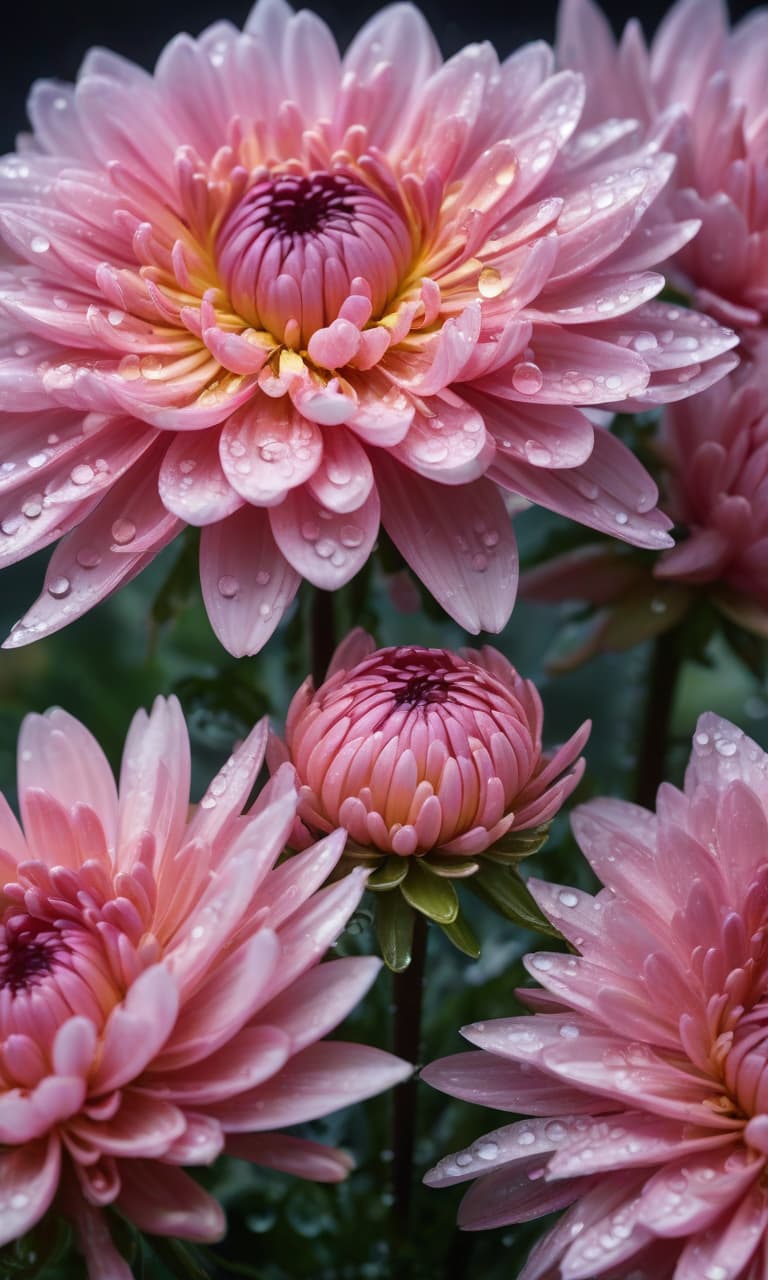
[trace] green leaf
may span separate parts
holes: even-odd
[[[395,972],[401,972],[407,968],[411,961],[412,939],[415,919],[413,910],[403,898],[400,892],[378,894],[376,898],[376,933],[383,958],[388,968]]]
[[[388,858],[385,863],[369,876],[366,887],[376,892],[388,891],[400,885],[407,875],[409,868],[408,858],[393,856]]]
[[[503,863],[515,862],[536,853],[541,849],[548,839],[551,823],[546,823],[530,829],[509,832],[484,852],[481,861],[481,865],[485,866],[487,860]]]
[[[476,960],[480,955],[481,949],[479,941],[466,918],[460,911],[455,920],[449,924],[442,924],[440,928],[456,948],[471,958]]]
[[[408,874],[401,886],[401,892],[409,904],[422,914],[440,924],[450,924],[456,919],[459,907],[457,893],[451,881],[432,872],[418,860],[411,858]]]
[[[148,1237],[152,1250],[170,1271],[172,1275],[180,1280],[210,1280],[210,1273],[194,1255],[187,1245],[176,1239],[154,1236]]]
[[[515,868],[484,862],[479,872],[468,883],[468,887],[499,913],[522,927],[554,937],[561,936],[541,912]]]

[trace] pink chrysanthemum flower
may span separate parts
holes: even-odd
[[[289,708],[284,742],[272,737],[267,754],[272,769],[289,760],[297,771],[300,823],[293,835],[300,846],[341,824],[358,846],[394,855],[449,854],[479,854],[508,832],[529,829],[550,822],[583,775],[584,761],[579,755],[591,729],[588,721],[552,755],[542,753],[542,702],[533,683],[521,677],[503,655],[494,649],[452,651],[412,647],[376,649],[372,637],[356,630],[338,647],[325,681],[316,692],[310,677],[296,693]]]
[[[99,746],[83,726],[60,710],[25,720],[19,746],[19,792],[23,831],[0,794],[0,1145],[0,1245],[35,1225],[52,1203],[74,1223],[92,1280],[127,1280],[131,1273],[113,1245],[101,1208],[113,1204],[142,1230],[200,1240],[218,1239],[225,1227],[221,1207],[179,1166],[208,1164],[223,1152],[312,1178],[335,1181],[350,1168],[346,1155],[273,1130],[319,1116],[400,1081],[409,1069],[399,1060],[371,1047],[320,1041],[362,996],[379,968],[375,958],[342,959],[316,966],[351,914],[365,886],[357,871],[326,891],[315,892],[343,851],[344,833],[335,833],[301,857],[273,868],[295,816],[296,794],[290,768],[274,778],[247,816],[241,816],[262,758],[266,727],[258,726],[213,782],[193,815],[189,817],[189,744],[181,709],[173,699],[136,716],[127,739],[118,789]]]
[[[756,363],[748,378],[729,377],[697,398],[695,414],[682,405],[670,406],[664,414],[660,444],[667,473],[666,488],[670,498],[669,512],[688,528],[688,538],[660,557],[653,570],[658,578],[727,589],[730,594],[722,599],[734,614],[761,615],[768,624],[768,375],[763,363]]]
[[[730,32],[726,6],[719,0],[678,0],[662,23],[649,49],[636,19],[629,22],[618,46],[608,23],[592,0],[562,0],[557,44],[558,64],[584,72],[587,92],[584,122],[593,126],[615,116],[631,116],[678,156],[678,165],[667,198],[674,217],[700,219],[701,231],[676,255],[675,265],[700,305],[725,322],[745,329],[768,321],[768,125],[765,112],[768,77],[768,14],[762,10],[748,16]]]
[[[34,88],[29,107],[34,131],[0,169],[0,225],[13,258],[0,288],[6,335],[1,370],[0,562],[10,563],[66,534],[52,559],[42,596],[7,642],[17,646],[57,629],[133,576],[186,524],[202,526],[201,578],[212,626],[232,653],[257,652],[276,625],[303,577],[325,589],[345,584],[370,555],[381,520],[404,556],[447,611],[471,632],[500,630],[512,609],[517,575],[514,538],[498,485],[639,545],[670,545],[651,479],[614,436],[594,429],[581,406],[660,401],[690,395],[729,368],[735,337],[703,316],[651,301],[664,281],[652,268],[689,240],[696,224],[655,215],[674,162],[655,145],[626,146],[616,124],[576,134],[585,94],[580,75],[554,72],[552,53],[542,44],[527,46],[501,64],[489,45],[471,46],[443,65],[433,35],[415,8],[398,4],[370,20],[341,60],[327,27],[308,11],[294,16],[283,0],[260,0],[242,33],[221,22],[199,37],[178,36],[164,51],[152,76],[102,49],[89,53],[75,87],[44,82]]]
[[[444,1159],[426,1178],[434,1186],[478,1178],[460,1208],[460,1223],[472,1230],[527,1219],[572,1206],[531,1254],[519,1280],[761,1280],[768,1266],[768,929],[768,756],[736,727],[709,713],[698,721],[683,793],[666,784],[659,789],[656,815],[624,801],[597,800],[576,811],[572,825],[582,848],[605,887],[595,896],[559,885],[527,882],[542,909],[577,953],[539,953],[528,958],[529,972],[547,988],[518,993],[534,1014],[472,1025],[463,1033],[480,1050],[435,1062],[424,1074],[431,1084],[457,1097],[532,1116],[490,1133],[464,1152]]]
[[[615,544],[594,544],[572,550],[524,574],[522,588],[525,597],[549,603],[574,598],[588,601],[602,610],[594,619],[590,636],[576,656],[580,659],[601,648],[624,648],[676,624],[691,604],[704,595],[724,616],[757,633],[768,635],[768,378],[762,361],[748,363],[697,398],[693,406],[681,403],[665,408],[655,445],[664,471],[662,486],[666,507],[684,532],[674,548],[664,551],[651,565],[615,552]]]

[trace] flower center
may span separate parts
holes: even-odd
[[[36,920],[25,914],[12,917],[4,926],[0,926],[0,990],[9,990],[12,998],[40,983],[50,971],[61,945],[59,934],[47,924]]]
[[[335,320],[344,301],[354,292],[353,281],[366,282],[374,314],[383,308],[409,267],[413,251],[406,220],[379,195],[356,178],[342,172],[290,173],[275,174],[254,183],[226,217],[215,241],[218,268],[235,310],[254,327],[265,329],[290,346],[305,346],[313,333]]]
[[[393,700],[397,707],[405,704],[415,707],[424,706],[435,703],[445,703],[450,698],[450,688],[441,674],[428,674],[410,676],[394,693]]]

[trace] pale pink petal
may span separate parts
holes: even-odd
[[[379,529],[379,498],[374,488],[359,508],[348,514],[328,510],[317,501],[305,486],[289,493],[280,505],[269,509],[269,517],[274,538],[286,559],[296,572],[321,589],[334,590],[350,581],[367,560]]]
[[[382,498],[382,522],[405,559],[443,607],[462,626],[474,635],[483,630],[498,632],[504,627],[513,607],[517,583],[517,552],[511,525],[497,491],[485,479],[478,480],[444,496],[440,489],[392,462],[383,453],[375,459],[374,466]]]
[[[227,1136],[226,1151],[229,1156],[245,1160],[313,1181],[334,1183],[345,1179],[354,1166],[352,1159],[343,1151],[322,1146],[309,1140],[282,1134],[237,1134]]]
[[[222,1209],[199,1185],[183,1172],[171,1165],[163,1165],[143,1160],[120,1161],[121,1191],[116,1204],[139,1229],[153,1234],[174,1236],[204,1242],[216,1241],[224,1235],[226,1225]]]
[[[159,472],[158,489],[163,503],[172,514],[192,525],[205,526],[225,519],[242,505],[243,500],[229,483],[222,470],[219,458],[219,432],[180,433],[172,442],[165,455]]]
[[[125,1084],[141,1072],[165,1043],[173,1028],[178,1012],[179,998],[176,984],[163,965],[155,965],[143,973],[129,990],[122,1004],[115,1007],[106,1023],[101,1056],[92,1084],[95,1093],[106,1093]]]
[[[113,773],[100,746],[84,726],[65,711],[55,708],[44,716],[30,715],[25,718],[19,737],[19,758],[18,781],[22,814],[24,810],[24,791],[30,787],[41,787],[68,808],[75,796],[79,803],[88,804],[98,815],[111,844],[115,838],[117,823],[117,790]]]
[[[264,1021],[286,1032],[291,1039],[293,1051],[297,1052],[319,1039],[341,1022],[371,986],[382,966],[376,957],[347,957],[323,964],[303,975],[288,989],[265,1006],[259,1015]]]
[[[267,512],[245,505],[232,517],[203,529],[200,551],[200,570],[203,595],[210,620],[222,644],[236,657],[258,652],[275,629],[296,593],[301,578],[278,549],[272,534]]]
[[[411,1066],[390,1054],[375,1048],[338,1042],[323,1042],[307,1048],[293,1058],[272,1082],[216,1107],[214,1113],[228,1132],[255,1131],[301,1123],[307,1119],[322,1116],[371,1096],[404,1080],[411,1074]]]
[[[0,1218],[0,1245],[5,1245],[21,1236],[42,1218],[51,1203],[58,1184],[61,1158],[59,1137],[54,1133],[22,1146],[6,1149],[0,1157],[0,1190],[3,1194],[3,1209]]]
[[[189,738],[182,710],[175,696],[167,700],[157,697],[149,715],[141,709],[134,717],[125,742],[120,773],[120,798],[118,844],[121,849],[130,850],[145,831],[151,831],[156,840],[158,856],[161,860],[168,851],[176,852],[187,821],[191,766]]]

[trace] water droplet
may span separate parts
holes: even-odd
[[[523,1130],[517,1134],[517,1143],[522,1146],[527,1146],[535,1144],[535,1134],[530,1130]]]
[[[340,540],[343,546],[351,549],[360,546],[363,541],[364,535],[363,531],[357,526],[351,524],[343,525],[340,531]]]
[[[565,1023],[559,1027],[559,1034],[562,1038],[569,1039],[574,1039],[579,1037],[579,1028],[574,1024]]]
[[[32,469],[37,469],[45,465],[48,460],[49,455],[44,452],[40,452],[29,457],[26,464]]]
[[[715,743],[716,750],[722,757],[731,757],[737,752],[737,744],[731,740],[720,738]]]
[[[301,527],[301,533],[304,539],[309,542],[316,542],[320,535],[319,525],[313,521],[305,521]]]
[[[578,905],[578,898],[577,894],[569,890],[561,890],[558,894],[558,899],[561,904],[572,909]]]
[[[42,500],[35,496],[24,501],[21,508],[22,514],[28,519],[35,519],[39,517],[42,512],[43,506]]]
[[[72,483],[78,486],[82,486],[90,483],[94,478],[94,470],[92,466],[88,464],[82,463],[77,465],[73,468],[70,476]]]
[[[524,361],[515,366],[512,373],[512,379],[513,385],[518,392],[525,395],[535,395],[541,390],[543,383],[543,376],[540,369],[534,362]]]
[[[19,341],[14,344],[14,352],[17,356],[22,357],[29,355],[31,350],[30,345],[24,342]]]
[[[472,557],[470,562],[472,568],[475,572],[482,573],[487,570],[489,561],[487,556],[481,552],[477,552]]]
[[[127,545],[136,537],[136,526],[132,521],[125,519],[119,519],[113,523],[111,530],[112,540],[119,545]]]
[[[71,589],[71,584],[69,579],[64,576],[57,576],[48,585],[48,592],[53,598],[58,599],[66,597],[69,593]]]
[[[266,570],[259,570],[256,575],[256,583],[260,586],[265,586],[270,583],[272,576],[271,572]]]
[[[472,1157],[468,1152],[463,1152],[456,1155],[455,1160],[456,1165],[462,1168],[469,1166],[473,1163]]]
[[[476,1146],[475,1153],[478,1158],[484,1161],[493,1161],[498,1155],[499,1150],[498,1143],[492,1140],[488,1140],[480,1143]]]
[[[627,513],[622,511],[619,511],[614,514],[614,519],[617,524],[623,526],[627,524],[629,520],[629,517]]]
[[[82,568],[89,569],[97,567],[101,561],[101,555],[95,548],[89,547],[84,547],[77,551],[76,558],[77,562]]]
[[[220,595],[226,599],[231,599],[238,595],[240,588],[240,584],[238,580],[231,576],[225,575],[220,577],[217,584]]]
[[[30,249],[35,253],[41,254],[49,250],[50,246],[49,240],[44,235],[34,235],[30,242]]]
[[[532,963],[534,968],[542,971],[546,971],[551,969],[553,965],[552,957],[545,954],[538,954],[533,957]]]
[[[517,164],[512,162],[496,172],[494,179],[497,185],[501,187],[509,187],[515,179],[517,172]]]
[[[531,463],[536,466],[546,466],[550,464],[552,460],[552,453],[547,447],[533,440],[527,440],[524,445],[524,449],[526,456]]]
[[[478,290],[482,297],[489,299],[497,297],[503,292],[505,287],[503,279],[500,272],[496,268],[490,267],[485,267],[480,273],[478,277]]]
[[[10,1205],[12,1209],[20,1210],[26,1207],[29,1202],[29,1197],[26,1193],[18,1192],[11,1196]]]

